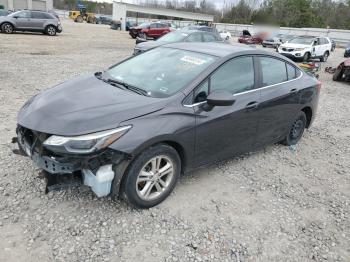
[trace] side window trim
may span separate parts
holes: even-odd
[[[282,84],[300,79],[303,75],[303,74],[302,70],[299,69],[287,61],[284,60],[277,57],[266,55],[256,55],[257,59],[260,59],[260,57],[270,57],[281,61],[285,63],[286,65],[287,63],[289,64],[295,68],[297,77],[293,79],[285,81],[271,85],[266,86],[262,86],[262,71],[261,64],[258,60],[259,76],[259,84],[257,88],[258,89],[260,90],[263,89],[275,86]],[[298,77],[298,73],[300,74]],[[288,78],[288,73],[287,76]]]

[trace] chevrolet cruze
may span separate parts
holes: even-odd
[[[84,184],[90,186],[97,196],[122,196],[133,205],[140,208],[149,208],[162,202],[173,190],[180,174],[257,149],[268,144],[280,142],[286,145],[293,145],[298,142],[315,117],[321,84],[312,76],[305,73],[287,58],[243,45],[232,45],[221,43],[177,43],[163,46],[129,58],[111,67],[105,71],[72,79],[40,93],[28,100],[20,110],[18,115],[17,140],[21,153],[28,156],[43,170],[50,181],[70,174],[80,176]]]

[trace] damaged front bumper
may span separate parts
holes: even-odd
[[[89,186],[95,194],[99,197],[107,196],[111,193],[118,196],[119,190],[119,185],[122,177],[129,162],[129,156],[123,153],[108,148],[96,153],[87,155],[69,154],[58,154],[47,149],[42,144],[50,135],[25,128],[19,125],[16,131],[17,136],[11,141],[18,144],[19,150],[13,151],[21,155],[30,157],[38,167],[42,169],[47,182],[46,192],[63,188],[70,184],[73,186],[77,186],[77,177],[80,177],[81,184]],[[68,176],[73,179],[67,179]]]

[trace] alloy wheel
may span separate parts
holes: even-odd
[[[155,199],[161,196],[166,190],[170,185],[174,176],[174,165],[171,159],[166,156],[162,155],[163,156],[157,156],[148,161],[143,167],[140,172],[137,178],[136,183],[136,187],[138,196],[142,199],[148,201]]]
[[[56,34],[56,32],[55,28],[54,28],[50,26],[49,28],[48,26],[47,33],[51,36],[52,36]]]
[[[13,32],[13,29],[12,25],[8,24],[4,25],[4,31],[9,34]]]
[[[292,140],[298,140],[301,135],[302,135],[305,125],[305,123],[300,119],[299,119],[295,121],[290,131],[290,136]]]

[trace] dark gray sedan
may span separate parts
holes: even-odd
[[[223,42],[220,35],[209,32],[197,30],[180,30],[178,31],[171,32],[158,39],[155,41],[142,41],[141,43],[137,43],[134,50],[134,55],[138,54],[163,45],[171,43],[182,42]]]
[[[215,43],[177,43],[162,46],[123,61],[102,72],[75,78],[42,92],[28,100],[21,109],[18,115],[17,140],[21,154],[29,156],[44,172],[49,181],[58,181],[67,174],[81,175],[84,184],[90,186],[97,196],[116,195],[122,194],[132,204],[140,208],[148,208],[160,203],[171,193],[181,173],[185,173],[210,164],[278,142],[288,145],[295,145],[301,138],[305,128],[309,128],[315,117],[321,84],[312,76],[305,73],[293,62],[280,55],[242,45],[231,45]]]

